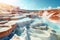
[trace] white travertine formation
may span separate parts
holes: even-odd
[[[8,30],[12,27],[0,27],[0,32],[3,32]]]
[[[20,37],[15,34],[14,35],[10,40],[20,40]]]

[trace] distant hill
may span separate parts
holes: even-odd
[[[3,3],[0,3],[0,10],[9,10],[13,8],[14,6]]]
[[[28,12],[38,12],[40,10],[25,10]]]
[[[20,9],[20,11],[23,11],[27,13],[34,12],[38,12],[40,10],[30,10]]]

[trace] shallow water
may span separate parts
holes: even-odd
[[[60,32],[60,28],[58,24],[52,23],[47,20],[45,20],[45,21],[39,18],[34,18],[34,19],[30,18],[27,17],[27,18],[23,18],[23,19],[17,20],[17,23],[16,24],[17,24],[17,28],[15,29],[15,34],[17,34],[18,36],[20,36],[20,37],[23,36],[24,37],[25,36],[25,40],[32,40],[35,39],[35,37],[32,37],[32,35],[29,34],[29,26],[36,23],[40,23],[42,22],[48,25],[48,27],[50,27],[53,28],[54,30],[57,31],[58,34]],[[36,39],[39,39],[40,40],[40,38],[36,37]],[[26,31],[24,32],[24,31]],[[27,21],[27,22],[26,22]],[[27,27],[26,26],[27,26]],[[26,28],[26,29],[25,29]],[[23,33],[23,34],[22,34]],[[36,33],[37,34],[37,33]],[[38,36],[39,36],[39,35]],[[53,39],[53,38],[52,38]],[[50,39],[49,39],[50,40]]]
[[[48,27],[53,28],[53,30],[54,30],[58,33],[56,34],[60,34],[60,25],[56,23],[51,22],[47,20],[44,22],[44,23],[48,25]]]
[[[17,25],[18,25],[18,30],[16,31],[16,34],[20,35],[21,38],[23,36],[24,37],[24,40],[32,40],[34,37],[32,38],[32,35],[30,35],[29,30],[27,27],[29,27],[31,25],[36,23],[39,23],[42,22],[43,20],[40,19],[39,18],[31,19],[31,18],[24,18],[24,19],[20,20],[17,22]],[[53,22],[51,26],[49,25],[48,21],[46,23],[44,22],[43,23],[47,24],[49,26],[55,30],[57,30],[58,28],[57,26],[56,27],[53,25]],[[24,23],[25,21],[28,21],[28,22]],[[36,37],[38,39],[40,40],[40,38]],[[33,20],[31,24],[31,20]],[[22,28],[26,28],[26,30]],[[50,40],[50,38],[46,38]],[[55,38],[54,36],[52,39]],[[23,22],[23,23],[20,23],[20,22]],[[39,36],[38,34],[37,36]],[[20,25],[23,24],[23,25]],[[44,39],[44,38],[41,38]],[[28,25],[28,24],[30,24]],[[26,27],[26,26],[28,26]],[[31,19],[31,20],[30,20]],[[30,21],[30,22],[29,21]],[[51,23],[50,23],[51,24]],[[19,31],[18,31],[19,30]],[[18,32],[17,31],[18,31]],[[25,32],[24,32],[25,31]],[[19,32],[20,32],[20,33]],[[37,34],[37,33],[36,33]],[[34,35],[34,34],[33,34]]]

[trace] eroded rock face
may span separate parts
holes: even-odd
[[[59,14],[60,14],[59,10],[57,9],[53,10],[50,10],[50,12],[47,12],[51,14],[54,13],[53,15],[48,18],[51,20],[55,20],[56,21],[60,20]]]
[[[60,20],[60,18],[57,16],[52,16],[48,19],[55,20]]]
[[[59,16],[60,15],[60,9],[43,10],[39,11],[39,15],[42,16],[44,15],[47,16],[48,19],[50,19],[50,20],[54,20],[54,21],[60,20],[60,16]],[[48,12],[44,14],[45,11]],[[51,14],[52,14],[52,15]],[[50,16],[51,15],[51,16]],[[49,17],[49,18],[48,17]]]

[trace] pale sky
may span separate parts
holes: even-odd
[[[0,3],[3,3],[15,5],[18,0],[0,0]]]
[[[50,7],[48,6],[55,7],[60,6],[60,0],[0,0],[0,3],[5,3],[13,5],[16,5],[23,9],[34,10],[39,10],[40,9]]]

